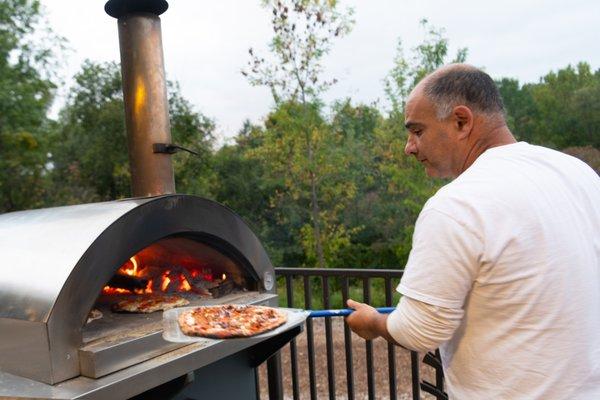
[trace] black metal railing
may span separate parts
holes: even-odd
[[[403,274],[403,270],[375,269],[325,269],[303,268],[276,268],[281,297],[285,306],[292,308],[316,309],[345,308],[346,301],[349,297],[376,306],[394,306],[398,296],[393,289],[398,283]],[[375,373],[373,340],[364,340],[366,373],[366,389],[369,399],[380,398],[379,393],[389,392],[389,399],[398,399],[398,374],[410,374],[412,400],[421,399],[421,392],[426,392],[441,400],[448,398],[444,390],[444,380],[439,352],[427,353],[421,363],[417,352],[410,351],[410,370],[397,370],[397,352],[409,351],[387,343],[387,387],[376,384]],[[271,399],[283,397],[283,384],[282,375],[289,374],[287,392],[291,391],[293,400],[298,400],[302,397],[299,376],[300,362],[306,362],[308,367],[308,389],[311,400],[318,399],[315,348],[314,321],[309,318],[306,322],[306,361],[300,360],[297,339],[292,340],[289,346],[289,370],[284,372],[269,370],[269,394]],[[336,367],[334,354],[342,349],[335,347],[333,338],[332,317],[326,317],[324,322],[327,393],[329,399],[336,399]],[[363,340],[352,334],[344,321],[343,349],[345,354],[346,396],[349,400],[355,399],[358,379],[354,372],[353,335],[355,340]],[[432,367],[434,372],[429,374],[436,382],[431,383],[421,378],[421,370],[426,366]],[[378,290],[373,294],[374,284]]]

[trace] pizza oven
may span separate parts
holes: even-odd
[[[176,194],[171,159],[172,155],[179,147],[171,142],[159,16],[169,7],[165,0],[108,0],[104,10],[118,21],[126,123],[133,198],[109,202],[14,212],[0,215],[0,251],[2,258],[0,269],[0,398],[106,399],[147,398],[216,398],[257,399],[256,367],[267,359],[269,372],[276,377],[280,361],[276,352],[302,330],[302,322],[287,323],[274,335],[227,340],[201,339],[192,343],[169,342],[163,339],[163,313],[116,313],[115,303],[163,295],[184,298],[190,305],[253,304],[277,306],[274,269],[260,241],[245,222],[233,211],[218,203],[191,195]],[[272,398],[282,397],[278,379],[269,380],[269,392]]]
[[[263,361],[277,349],[262,342],[260,350],[250,350],[260,342],[252,338],[224,341],[209,340],[192,344],[167,342],[162,337],[162,312],[146,314],[113,312],[112,307],[118,301],[154,293],[177,294],[196,306],[228,303],[277,305],[273,267],[261,243],[243,220],[231,210],[215,202],[189,195],[166,195],[156,197],[16,212],[0,215],[0,250],[4,256],[0,279],[0,376],[0,392],[25,383],[36,388],[35,397],[54,397],[49,393],[63,394],[75,389],[119,391],[123,398],[157,386],[157,380],[149,381],[141,376],[161,373],[159,382],[165,382],[219,360],[247,351],[255,362]],[[300,327],[290,327],[290,338],[298,333]]]

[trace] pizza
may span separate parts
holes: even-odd
[[[120,301],[112,305],[112,311],[117,312],[140,313],[150,313],[158,311],[171,309],[177,307],[188,305],[189,301],[178,295],[150,294],[152,295],[140,295]]]
[[[178,323],[182,332],[186,335],[221,339],[225,338],[248,337],[257,335],[277,328],[287,321],[287,312],[269,307],[253,305],[218,305],[198,307],[181,313],[178,318]]]
[[[99,319],[103,317],[103,315],[101,311],[95,308],[93,309],[92,309],[88,315],[86,322],[86,325],[94,320]]]

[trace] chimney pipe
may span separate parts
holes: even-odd
[[[174,175],[172,166],[171,155],[166,153],[155,153],[152,146],[156,143],[171,144],[169,113],[162,46],[161,23],[159,16],[167,10],[169,4],[164,0],[109,0],[105,5],[105,12],[118,20],[118,25],[125,114],[133,197],[144,197],[175,193]]]

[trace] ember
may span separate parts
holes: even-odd
[[[220,278],[215,278],[210,268],[197,268],[178,265],[174,265],[168,268],[163,268],[146,264],[134,256],[122,265],[108,285],[103,288],[102,294],[146,294],[158,292],[192,292],[205,296],[211,296],[211,291],[226,280],[226,274],[219,274]]]

